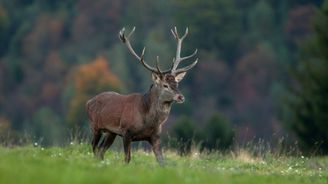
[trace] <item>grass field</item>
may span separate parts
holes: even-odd
[[[204,154],[194,153],[189,156],[181,157],[173,152],[166,151],[167,165],[161,168],[156,162],[152,153],[143,151],[132,151],[132,162],[128,165],[123,163],[123,153],[118,151],[108,151],[103,162],[94,158],[88,145],[82,144],[75,144],[63,148],[59,147],[44,148],[32,146],[28,146],[11,148],[0,147],[0,183],[91,183],[201,183],[234,183],[250,183],[254,184],[259,183],[291,183],[300,184],[304,183],[319,184],[328,184],[328,157],[315,157],[311,158],[303,157],[265,156],[265,158],[255,158],[250,156],[245,152],[241,152],[237,154],[227,154],[223,155],[218,153]]]

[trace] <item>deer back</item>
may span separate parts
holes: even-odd
[[[144,108],[146,108],[143,101],[142,95],[136,93],[127,95],[123,95],[113,92],[104,92],[94,97],[87,102],[87,106],[86,108],[92,129],[98,130],[99,129],[105,129],[109,130],[118,134],[122,134],[123,131],[130,128],[137,128],[143,125],[144,117],[148,110]]]

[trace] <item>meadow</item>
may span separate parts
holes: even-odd
[[[78,144],[72,142],[71,145],[63,147],[54,147],[44,148],[37,145],[31,145],[19,147],[0,147],[0,183],[113,183],[235,183],[263,183],[267,184],[274,183],[290,183],[301,184],[309,183],[328,184],[328,157],[315,157],[293,156],[288,156],[268,154],[258,157],[253,156],[246,151],[241,150],[223,154],[219,152],[207,153],[192,152],[189,156],[180,156],[174,151],[165,150],[165,155],[167,162],[165,167],[159,166],[155,160],[153,153],[139,149],[133,151],[131,163],[127,166],[123,161],[123,152],[116,150],[108,150],[103,161],[98,160],[94,158],[89,145],[82,143]]]

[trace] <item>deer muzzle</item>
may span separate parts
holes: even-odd
[[[185,97],[181,94],[176,94],[174,98],[174,102],[175,101],[178,103],[183,103],[185,101]]]

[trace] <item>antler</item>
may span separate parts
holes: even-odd
[[[159,74],[168,73],[168,71],[162,72],[161,71],[158,64],[159,60],[158,55],[157,57],[156,68],[150,66],[144,61],[145,47],[144,47],[142,51],[141,56],[138,55],[134,50],[131,45],[130,40],[131,35],[134,33],[135,29],[135,27],[134,26],[132,30],[128,35],[127,37],[125,34],[125,28],[123,27],[121,31],[119,33],[119,37],[122,42],[128,47],[128,49],[132,55],[134,55],[141,63],[144,67],[152,72]]]
[[[185,72],[193,67],[197,64],[198,60],[198,58],[191,64],[187,66],[180,69],[177,69],[178,66],[181,61],[186,60],[190,58],[191,58],[197,54],[197,48],[194,52],[194,53],[188,56],[184,57],[181,58],[181,46],[183,41],[187,35],[188,33],[188,28],[186,28],[184,35],[180,38],[176,27],[175,26],[173,31],[171,28],[171,31],[174,37],[177,41],[177,47],[176,56],[177,57],[173,58],[173,64],[171,70],[172,73],[180,73]]]
[[[140,56],[135,52],[131,45],[130,40],[131,35],[135,32],[135,28],[134,26],[132,30],[126,37],[125,33],[125,28],[121,28],[123,29],[119,32],[119,37],[123,43],[127,46],[130,53],[136,57],[141,63],[144,67],[152,72],[159,74],[173,73],[176,74],[188,71],[190,69],[196,65],[198,61],[198,58],[191,64],[182,68],[178,69],[177,68],[180,62],[187,59],[191,58],[197,54],[197,49],[195,50],[193,54],[181,58],[181,46],[183,41],[187,35],[188,33],[188,29],[187,27],[185,33],[180,39],[176,26],[173,31],[171,28],[171,31],[173,35],[177,41],[177,47],[176,56],[177,57],[173,58],[173,63],[171,69],[163,71],[160,70],[159,65],[159,57],[157,56],[156,64],[156,68],[150,66],[145,62],[144,57],[145,51],[145,47],[144,47]]]

